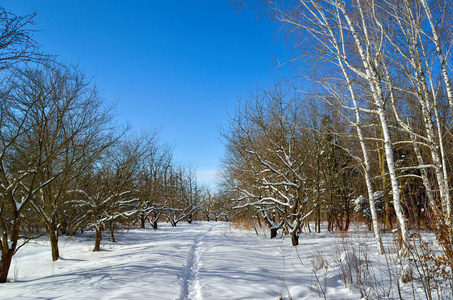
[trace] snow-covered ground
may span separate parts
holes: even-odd
[[[136,229],[117,233],[116,244],[104,239],[101,252],[92,252],[93,238],[88,234],[70,238],[62,237],[60,241],[60,251],[62,259],[52,263],[49,242],[42,240],[32,243],[21,249],[14,259],[8,283],[0,285],[1,299],[276,299],[331,299],[361,299],[358,289],[352,290],[345,286],[343,279],[339,276],[341,266],[334,266],[335,258],[346,244],[364,248],[373,243],[372,237],[364,237],[359,240],[349,240],[342,244],[342,240],[328,233],[302,235],[300,247],[292,247],[289,239],[268,239],[265,235],[256,236],[253,230],[242,230],[222,222],[197,222],[193,224],[181,223],[176,229],[162,223],[157,231],[150,229]],[[389,285],[391,278],[381,274],[383,288]],[[367,251],[370,262],[377,256],[371,246]]]

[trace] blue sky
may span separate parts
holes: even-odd
[[[197,169],[200,181],[212,185],[223,154],[223,147],[218,136],[218,127],[225,123],[228,113],[233,113],[237,100],[258,85],[267,85],[282,75],[283,70],[277,68],[277,59],[285,60],[284,39],[274,34],[278,26],[264,19],[257,19],[253,8],[247,7],[238,14],[235,4],[231,5],[229,0],[186,0],[170,1],[104,0],[100,1],[24,0],[3,0],[2,4],[4,8],[18,15],[36,12],[35,40],[39,42],[43,51],[58,55],[64,62],[77,64],[85,70],[88,76],[94,76],[98,87],[107,101],[116,101],[120,121],[129,122],[135,130],[161,128],[161,139],[174,145],[174,160],[183,163],[190,163]]]

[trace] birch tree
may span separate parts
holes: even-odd
[[[399,186],[388,116],[388,110],[386,101],[384,76],[379,61],[382,48],[382,34],[379,34],[379,29],[370,19],[368,9],[373,6],[366,1],[308,0],[306,1],[295,1],[283,4],[274,2],[268,4],[276,19],[286,24],[295,37],[309,39],[313,45],[310,49],[312,53],[306,53],[322,59],[332,68],[342,70],[344,82],[348,85],[351,81],[351,76],[363,80],[370,100],[367,107],[361,108],[353,105],[347,105],[353,110],[376,114],[378,118],[380,127],[384,141],[385,158],[392,188],[393,204],[397,218],[401,237],[403,250],[407,247],[408,238],[406,222],[400,198]],[[349,88],[356,88],[349,84]]]
[[[399,2],[395,1],[378,8],[374,15],[376,23],[380,26],[387,40],[389,50],[392,54],[385,57],[389,63],[383,62],[390,98],[393,104],[394,113],[399,124],[411,137],[419,165],[422,170],[421,176],[427,193],[432,211],[437,214],[437,206],[434,199],[432,185],[439,186],[439,194],[442,206],[443,223],[451,228],[451,201],[450,197],[445,144],[446,122],[442,120],[450,118],[442,108],[446,106],[442,104],[444,97],[450,102],[449,79],[446,67],[447,62],[443,53],[436,27],[433,27],[433,16],[427,2],[423,1],[411,3],[407,1]],[[404,112],[398,111],[394,103],[403,99],[414,99],[411,105],[416,108],[422,118],[423,131],[415,132],[409,120],[414,119],[414,115],[401,117]],[[442,7],[440,1],[432,1],[430,5],[439,9],[439,16],[442,21],[440,26],[447,26],[449,17],[445,15],[446,7]],[[390,28],[389,24],[381,22],[379,16],[384,14],[392,16],[393,21]],[[427,177],[427,168],[433,168],[437,183],[431,183]],[[430,156],[430,163],[426,163],[420,153],[420,148],[429,150]],[[392,73],[404,74],[406,81],[402,85]],[[432,32],[431,34],[427,31],[426,19],[428,19]],[[404,94],[398,100],[396,94]],[[437,52],[438,58],[431,55]]]

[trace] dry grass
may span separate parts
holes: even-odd
[[[238,216],[234,218],[233,217],[232,222],[234,227],[242,229],[255,229],[257,225],[258,226],[257,222],[253,218],[246,216]]]

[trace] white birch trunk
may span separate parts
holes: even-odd
[[[443,141],[439,116],[437,109],[437,96],[434,87],[431,69],[433,67],[429,64],[427,54],[423,42],[419,37],[423,34],[417,20],[415,20],[409,4],[406,2],[407,17],[409,20],[408,25],[411,30],[406,31],[410,34],[411,43],[409,43],[410,63],[414,69],[414,75],[417,92],[417,99],[421,108],[425,130],[437,180],[439,188],[445,224],[449,224],[451,219],[451,204],[449,192],[448,176],[446,176],[446,166]],[[432,16],[425,0],[422,0],[424,7],[430,21],[431,26],[434,26]],[[439,58],[443,60],[442,64],[445,66],[444,58],[440,44],[436,42],[436,48],[438,52]],[[446,79],[445,84],[449,86],[448,76],[446,69],[441,71]],[[438,38],[436,28],[432,27],[434,39]],[[431,87],[431,95],[426,81],[429,80]],[[433,98],[434,104],[430,102],[430,95]],[[435,126],[433,123],[434,116],[435,122],[440,125]],[[426,71],[423,66],[422,61],[425,61]],[[437,126],[437,135],[435,128]]]
[[[383,245],[378,224],[378,220],[375,203],[374,197],[374,193],[371,182],[370,175],[371,171],[368,152],[367,149],[362,131],[360,115],[356,100],[354,98],[354,104],[356,108],[356,128],[364,159],[364,173],[368,194],[370,209],[372,220],[373,229],[379,254],[385,254]]]
[[[380,79],[378,75],[372,67],[370,63],[373,58],[372,57],[369,52],[365,51],[364,47],[352,19],[349,15],[344,5],[344,2],[337,0],[336,5],[342,13],[345,18],[348,25],[348,28],[352,34],[363,65],[368,83],[372,92],[374,102],[377,110],[384,139],[384,149],[391,182],[393,203],[398,223],[402,241],[402,249],[403,254],[407,254],[408,241],[408,237],[406,221],[401,204],[399,186],[396,170],[392,145],[386,113],[384,105],[385,105]],[[365,22],[362,22],[363,32],[366,45],[369,45],[369,38]],[[357,0],[357,5],[362,15],[362,19],[363,21],[362,3]]]
[[[289,24],[303,27],[327,50],[332,52],[339,57],[340,66],[344,63],[348,68],[367,81],[372,92],[372,97],[374,104],[377,108],[377,112],[384,137],[386,158],[392,186],[393,203],[397,217],[402,241],[402,249],[405,254],[408,244],[407,226],[400,199],[399,186],[396,171],[392,146],[385,108],[382,88],[379,76],[372,67],[372,60],[377,61],[364,48],[361,38],[352,19],[349,15],[344,2],[338,0],[328,1],[322,1],[328,5],[333,5],[336,9],[336,13],[338,18],[337,24],[329,24],[330,19],[326,17],[325,12],[318,1],[312,0],[306,2],[301,1],[308,14],[303,16],[308,19],[315,18],[311,22],[315,27],[317,26],[321,29],[316,29],[302,25],[296,21],[286,20]],[[339,29],[340,33],[347,29],[352,35],[365,72],[350,64],[342,51],[331,51],[332,43],[336,43],[335,37],[338,37],[338,33],[333,33],[332,28]],[[361,1],[356,1],[362,15],[362,31],[364,35],[365,45],[370,46],[369,39],[361,8]],[[332,40],[325,41],[322,36],[316,36],[323,31],[328,32],[334,37]],[[346,19],[346,27],[341,24],[342,16]],[[373,205],[374,199],[371,192],[370,201],[370,205]],[[366,185],[370,187],[369,193],[373,190],[369,181]],[[359,112],[359,107],[355,104],[354,111]],[[357,128],[361,133],[360,121]],[[367,156],[366,146],[362,144],[365,148],[364,154]],[[333,15],[335,15],[335,10],[332,10]],[[375,224],[377,230],[377,221]],[[286,19],[283,16],[282,20]]]
[[[420,0],[424,8],[425,12],[430,24],[432,32],[432,40],[435,44],[437,53],[438,53],[438,58],[441,65],[442,75],[445,85],[450,108],[453,115],[453,90],[447,69],[447,62],[445,57],[437,30],[431,10],[426,0]]]
[[[344,55],[342,55],[340,47],[333,33],[329,27],[328,29],[329,33],[337,53],[338,62],[341,69],[354,106],[356,120],[354,125],[357,132],[362,152],[363,158],[364,175],[367,188],[370,209],[372,220],[372,224],[378,251],[381,255],[385,253],[379,228],[373,189],[370,177],[371,171],[369,156],[362,129],[362,125],[359,106],[357,101],[356,96],[352,82],[343,62]],[[341,19],[338,19],[339,24],[341,27]],[[343,34],[340,39],[343,40]]]
[[[407,132],[411,139],[413,148],[416,155],[417,160],[420,166],[424,166],[425,165],[423,157],[422,158],[420,147],[417,141],[417,136],[408,124],[404,123],[399,114],[396,108],[394,95],[393,90],[394,90],[392,81],[387,67],[384,65],[386,76],[390,91],[390,97],[394,114],[397,121],[400,126],[403,130]],[[431,208],[434,212],[437,212],[437,209],[432,189],[431,184],[429,180],[427,170],[426,168],[422,168],[421,173],[422,181],[425,188],[429,204]]]

